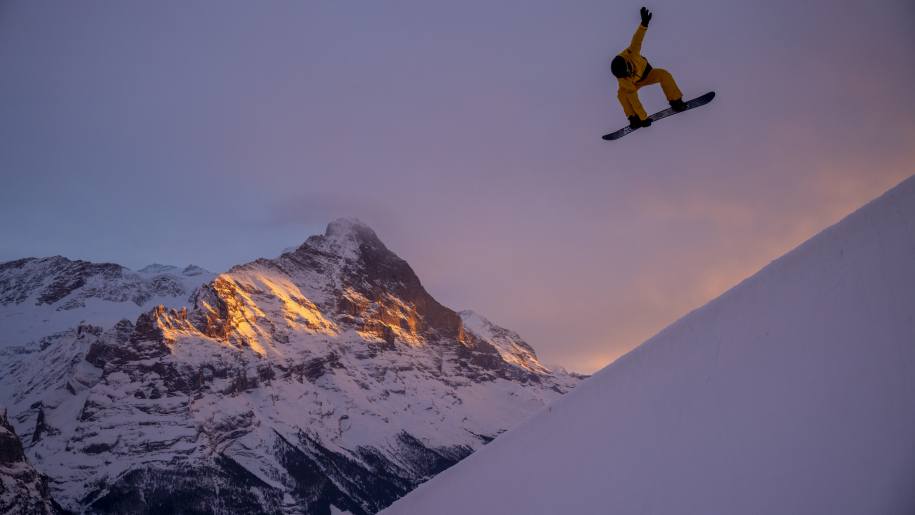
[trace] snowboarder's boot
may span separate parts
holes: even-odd
[[[687,109],[687,106],[685,102],[683,102],[682,97],[678,99],[672,100],[669,102],[670,106],[674,109],[675,112],[681,112]]]
[[[650,119],[641,120],[636,114],[632,116],[628,117],[630,123],[629,127],[633,130],[644,127],[648,127],[652,124]]]

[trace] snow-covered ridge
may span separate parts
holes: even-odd
[[[0,264],[0,348],[29,344],[54,333],[74,327],[83,321],[109,326],[124,318],[132,319],[156,305],[179,306],[186,304],[188,297],[197,287],[213,278],[214,274],[194,265],[182,269],[165,265],[151,265],[136,272],[115,263],[94,263],[55,256],[47,258],[26,258]]]
[[[181,275],[189,277],[196,276],[202,274],[209,274],[210,272],[196,265],[191,264],[182,269],[173,265],[166,265],[157,263],[153,263],[138,270],[137,272],[141,274],[153,275],[162,274]]]
[[[914,176],[779,259],[707,305],[697,309],[595,375],[542,412],[393,504],[384,514],[555,513],[752,513],[915,514],[915,271],[915,180]]]
[[[462,458],[577,385],[581,377],[547,370],[519,336],[478,317],[468,326],[459,314],[432,299],[408,264],[387,248],[370,228],[351,219],[332,222],[325,233],[274,259],[258,259],[213,276],[169,305],[147,306],[140,315],[111,323],[85,319],[43,335],[36,343],[0,351],[0,405],[9,406],[11,421],[26,442],[26,452],[37,468],[51,477],[55,498],[71,510],[101,512],[196,509],[227,513],[324,513],[334,507],[357,514],[374,512]],[[175,275],[176,269],[158,265],[131,274]],[[83,294],[83,285],[72,289],[51,307]],[[123,292],[123,283],[93,290]],[[18,310],[43,307],[21,301]],[[51,317],[71,312],[54,309]]]
[[[537,358],[533,349],[516,333],[496,325],[484,317],[470,310],[466,310],[459,313],[466,329],[496,348],[503,360],[516,366],[537,373],[546,373],[551,372]]]

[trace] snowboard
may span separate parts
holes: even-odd
[[[684,112],[689,110],[709,103],[715,96],[715,92],[713,91],[686,102],[686,109],[680,112]],[[601,139],[609,141],[619,139],[635,130],[628,126],[609,134],[603,135]],[[652,122],[656,122],[671,115],[678,114],[673,108],[667,108],[648,117]]]

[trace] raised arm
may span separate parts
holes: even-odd
[[[652,16],[652,13],[647,8],[643,7],[640,9],[641,23],[635,32],[630,43],[629,50],[637,54],[640,54],[643,39]]]

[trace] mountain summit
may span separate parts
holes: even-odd
[[[384,246],[374,231],[367,225],[355,218],[339,218],[329,223],[325,231],[324,238],[339,241],[354,241],[360,244],[366,244],[383,247]],[[321,236],[313,236],[312,239],[319,239]]]
[[[0,265],[0,278],[16,292],[3,292],[5,314],[30,328],[32,340],[11,342],[0,355],[0,397],[35,469],[50,477],[53,497],[66,509],[92,512],[327,513],[334,508],[356,514],[373,513],[469,454],[575,386],[581,377],[547,369],[519,336],[475,314],[458,313],[440,304],[426,291],[409,264],[387,248],[371,228],[353,219],[332,221],[325,232],[274,259],[258,259],[214,276],[191,275],[189,280],[203,281],[189,291],[174,276],[186,272],[160,265],[129,273],[119,266],[21,260]],[[145,306],[143,313],[114,322],[84,317],[74,324],[71,314],[92,315],[79,302],[108,313]],[[165,297],[149,286],[170,285]],[[150,298],[164,298],[169,302],[148,307]],[[52,303],[45,302],[48,290],[56,292]]]
[[[385,514],[557,513],[677,513],[732,514],[754,513],[915,514],[915,269],[915,180],[913,176],[834,226],[830,227],[702,308],[692,312],[594,376],[541,413],[395,503]]]

